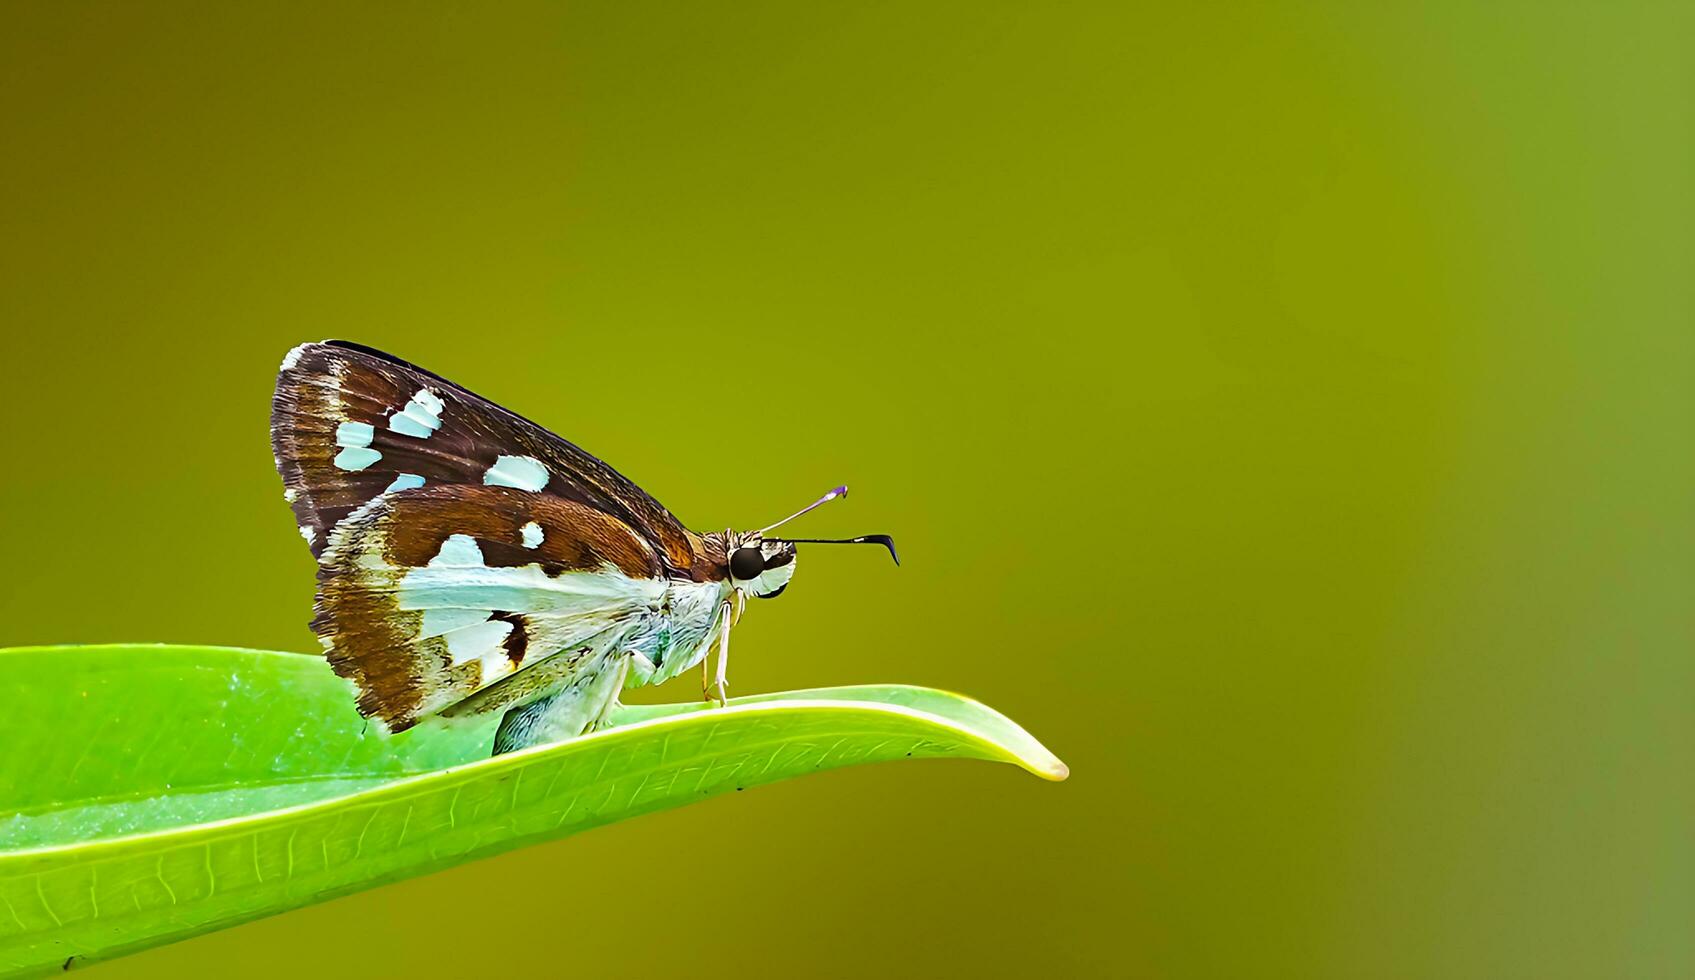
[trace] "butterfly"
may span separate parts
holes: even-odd
[[[502,711],[494,754],[576,736],[606,724],[623,689],[664,682],[700,664],[704,694],[722,704],[726,697],[729,638],[750,597],[774,598],[788,588],[800,544],[875,544],[899,559],[887,534],[840,539],[776,538],[767,533],[847,492],[839,486],[791,516],[759,530],[696,533],[645,492],[595,457],[552,432],[443,378],[380,351],[343,340],[296,346],[283,360],[272,404],[271,445],[300,533],[318,561],[314,629],[335,672],[355,684],[359,712],[398,733],[432,717],[454,718]],[[710,682],[706,664],[715,647],[718,667]]]

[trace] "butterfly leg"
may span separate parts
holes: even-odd
[[[721,707],[727,703],[727,665],[733,608],[731,602],[727,601],[720,607],[720,620],[722,624],[719,640],[719,651],[713,695],[712,699]]]

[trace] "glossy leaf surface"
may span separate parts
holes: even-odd
[[[963,757],[1013,763],[1047,779],[1064,779],[1065,766],[1016,724],[977,702],[950,693],[903,686],[861,686],[738,698],[722,709],[689,704],[625,707],[610,729],[571,741],[488,759],[496,717],[388,736],[356,716],[347,686],[313,656],[216,648],[126,645],[0,650],[0,821],[0,976],[30,975],[130,952],[630,817],[817,770],[908,757]]]

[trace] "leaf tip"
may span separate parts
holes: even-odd
[[[1056,757],[1051,755],[1032,766],[1032,771],[1041,778],[1054,782],[1066,781],[1070,774],[1069,766]]]

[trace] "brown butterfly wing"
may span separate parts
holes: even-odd
[[[517,477],[545,476],[541,492],[576,502],[626,524],[653,546],[667,570],[689,574],[696,559],[689,532],[666,508],[602,461],[538,425],[454,383],[383,352],[344,341],[305,344],[290,352],[280,370],[272,406],[272,442],[276,463],[301,530],[315,556],[322,554],[336,525],[360,507],[385,494],[407,492],[416,487],[481,486],[491,482],[490,471],[502,457],[537,461],[542,470],[518,463]]]

